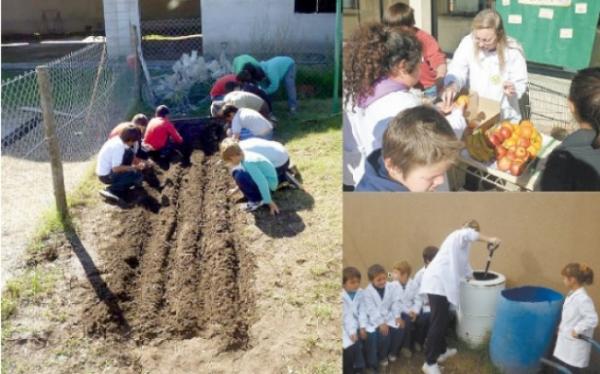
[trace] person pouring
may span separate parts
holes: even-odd
[[[454,54],[444,81],[444,89],[442,95],[444,106],[450,107],[454,99],[461,89],[467,86],[482,97],[501,102],[501,119],[517,122],[521,120],[521,115],[519,107],[519,100],[526,91],[528,78],[525,55],[522,46],[514,39],[506,35],[500,15],[492,9],[486,9],[477,14],[472,23],[472,32],[463,38]]]

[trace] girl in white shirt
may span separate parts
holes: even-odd
[[[492,9],[487,9],[482,11],[474,18],[472,26],[472,33],[464,37],[454,54],[444,81],[445,87],[442,97],[445,104],[449,105],[460,90],[467,86],[483,97],[501,102],[501,118],[513,121],[520,121],[521,117],[518,101],[526,91],[528,79],[526,61],[523,49],[519,43],[506,35],[500,15]]]
[[[421,369],[426,373],[440,374],[440,370],[438,364],[453,356],[457,353],[456,349],[447,348],[445,337],[448,328],[450,303],[458,308],[460,284],[467,278],[472,277],[473,271],[469,263],[470,248],[473,242],[477,241],[499,245],[500,240],[493,237],[487,237],[480,233],[480,227],[477,221],[471,220],[460,229],[453,232],[444,240],[439,251],[424,272],[419,293],[427,295],[431,310],[430,325],[425,344],[426,361]]]
[[[593,270],[585,265],[577,263],[570,263],[564,267],[561,273],[564,283],[570,290],[563,304],[561,320],[558,331],[558,335],[553,355],[557,359],[573,373],[578,373],[589,364],[591,349],[591,344],[578,336],[582,335],[591,338],[598,323],[598,315],[594,308],[594,304],[583,286],[593,284]]]

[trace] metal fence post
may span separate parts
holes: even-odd
[[[52,89],[47,66],[37,66],[36,71],[43,117],[43,121],[51,166],[54,193],[56,205],[61,221],[64,222],[68,219],[68,213],[62,163],[59,144],[56,135],[56,130],[53,106]]]
[[[336,29],[335,34],[334,77],[333,100],[333,105],[332,110],[334,114],[340,111],[339,85],[341,80],[341,49],[343,41],[342,38],[342,0],[336,0]]]
[[[130,30],[131,42],[131,48],[133,52],[135,58],[134,71],[134,97],[137,103],[139,101],[141,94],[140,66],[140,59],[138,55],[138,40],[137,27],[134,25],[132,25]]]

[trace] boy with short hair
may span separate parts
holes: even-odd
[[[274,167],[268,159],[261,155],[253,152],[244,152],[238,143],[232,139],[227,138],[220,145],[221,156],[224,162],[231,168],[233,177],[237,185],[247,200],[246,211],[253,211],[264,205],[268,205],[272,215],[279,213],[279,208],[272,199],[271,192],[276,190],[278,185],[277,174]]]
[[[367,341],[366,345],[367,351],[367,367],[377,371],[379,366],[388,367],[388,355],[390,354],[391,342],[391,338],[397,333],[397,326],[396,317],[399,315],[395,309],[396,305],[394,301],[395,292],[395,288],[391,283],[387,282],[387,274],[384,267],[378,264],[370,266],[368,272],[369,284],[365,290],[363,296],[366,319],[365,328],[367,335]]]
[[[169,107],[161,105],[156,108],[155,117],[150,120],[143,141],[143,147],[148,153],[150,157],[158,159],[167,163],[170,161],[172,153],[176,150],[180,152],[183,157],[182,164],[186,166],[190,164],[190,158],[191,150],[168,117],[170,113]]]
[[[418,314],[421,307],[420,299],[416,298],[417,294],[414,283],[410,278],[412,269],[409,263],[405,261],[401,262],[394,264],[392,272],[392,283],[395,287],[395,294],[396,310],[399,315],[396,320],[399,327],[398,332],[392,339],[392,343],[390,361],[394,361],[399,353],[402,352],[403,356],[407,358],[413,357],[410,349],[412,336],[413,324],[416,320]]]
[[[230,104],[226,104],[221,111],[221,116],[231,128],[231,137],[236,140],[244,140],[253,137],[258,137],[269,140],[272,139],[273,126],[268,120],[259,113],[251,109],[245,108],[238,108],[235,106]]]
[[[354,267],[347,267],[343,269],[343,289],[342,293],[343,309],[343,374],[353,374],[364,368],[364,359],[362,353],[362,349],[361,338],[359,332],[360,327],[365,325],[365,315],[363,312],[362,300],[363,292],[360,287],[361,273]]]
[[[420,295],[418,291],[420,289],[424,272],[428,265],[434,258],[438,251],[438,248],[434,246],[428,246],[423,249],[422,254],[424,265],[415,275],[413,279],[413,282],[416,292],[415,298],[420,299],[420,301],[415,301],[415,304],[420,303],[421,307],[418,313],[415,325],[415,350],[420,352],[423,348],[429,327],[429,323],[431,311],[428,299],[426,295]]]
[[[457,138],[452,128],[446,119],[435,109],[425,106],[420,106],[404,110],[393,119],[384,133],[382,148],[371,153],[366,160],[365,173],[355,191],[422,192],[433,191],[444,183],[445,173],[455,161],[464,145]]]
[[[125,192],[134,186],[141,186],[143,179],[141,171],[144,167],[143,163],[135,166],[132,165],[134,157],[133,147],[141,138],[141,131],[135,126],[131,124],[121,130],[119,135],[112,138],[105,142],[99,153],[96,168],[96,172],[101,182],[107,185],[106,189],[99,191],[101,195],[112,200],[118,200],[122,198]]]

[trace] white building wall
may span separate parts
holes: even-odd
[[[205,56],[217,56],[224,48],[229,56],[245,53],[264,55],[299,53],[333,53],[335,29],[335,13],[307,14],[294,13],[294,0],[201,0],[203,47]]]
[[[107,50],[109,58],[117,58],[125,56],[133,52],[131,42],[131,25],[136,25],[138,36],[138,41],[140,36],[140,20],[138,0],[103,0],[103,5],[104,13]]]

